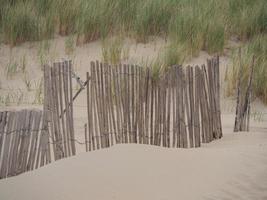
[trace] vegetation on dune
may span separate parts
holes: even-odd
[[[260,98],[263,102],[267,103],[267,35],[259,35],[253,39],[247,44],[242,49],[241,57],[240,61],[238,50],[234,50],[232,57],[232,70],[228,71],[227,75],[226,77],[228,81],[227,94],[230,95],[234,95],[233,92],[235,91],[237,84],[239,68],[241,66],[242,75],[241,78],[241,87],[246,87],[248,83],[248,80],[251,68],[253,55],[255,58],[254,70],[253,85],[253,91],[254,95]],[[239,64],[241,60],[241,65]]]
[[[106,37],[117,35],[135,38],[137,42],[147,42],[150,36],[160,36],[168,39],[169,44],[165,52],[161,54],[161,58],[156,60],[158,66],[167,66],[183,62],[186,58],[198,55],[200,50],[204,50],[211,54],[223,52],[226,42],[229,38],[233,37],[247,44],[243,52],[242,61],[248,65],[253,54],[256,58],[255,85],[254,83],[255,94],[267,102],[266,81],[266,52],[263,45],[264,43],[266,47],[267,15],[267,0],[226,0],[222,1],[214,0],[97,0],[0,0],[0,40],[13,46],[26,41],[41,40],[52,38],[55,34],[68,35],[71,39],[65,43],[69,45],[67,49],[71,51],[73,43],[80,44],[99,39],[103,41],[107,41]],[[121,43],[112,40],[112,44],[103,43],[103,59],[118,63],[122,56],[123,49]],[[234,88],[236,77],[234,70],[228,78],[233,86],[229,86],[229,92]],[[233,56],[233,64],[235,67],[235,56]],[[73,42],[73,38],[77,38],[77,40]],[[114,43],[114,47],[110,46]]]
[[[154,35],[170,37],[177,42],[186,44],[185,45],[192,54],[197,53],[200,49],[204,49],[212,53],[222,51],[226,39],[232,35],[236,35],[242,40],[247,40],[253,36],[266,31],[267,9],[266,0],[228,0],[224,1],[210,0],[137,0],[133,1],[129,0],[60,0],[56,1],[50,0],[14,0],[10,1],[6,0],[0,0],[1,6],[0,18],[1,28],[3,35],[3,40],[8,43],[13,44],[31,40],[39,40],[45,37],[52,37],[56,32],[62,35],[77,34],[83,43],[100,38],[104,38],[108,35],[122,32],[129,36],[135,37],[138,41],[145,42],[148,40],[148,36]]]

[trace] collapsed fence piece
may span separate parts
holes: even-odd
[[[88,145],[94,147],[87,150],[91,150],[108,147],[116,143],[136,143],[156,145],[166,147],[200,147],[201,143],[205,143],[222,137],[222,133],[220,109],[220,90],[219,57],[207,60],[207,66],[189,66],[185,68],[181,66],[173,66],[168,68],[161,72],[156,72],[151,68],[147,68],[131,65],[110,65],[98,62],[92,62],[87,75],[87,80],[91,79],[87,87],[87,101],[88,125],[86,138],[89,138]]]

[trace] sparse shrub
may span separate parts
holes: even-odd
[[[39,81],[35,82],[35,91],[33,104],[42,104],[43,102],[43,79],[42,79]]]
[[[149,68],[150,66],[152,69],[152,77],[154,80],[158,80],[160,77],[162,73],[166,68],[166,67],[161,59],[159,57],[154,60],[155,61],[150,62]]]
[[[125,49],[123,45],[123,41],[122,38],[118,37],[113,37],[113,38],[105,40],[102,43],[102,58],[104,62],[112,64],[118,64],[124,59],[128,59],[128,54],[129,49]]]
[[[8,64],[6,66],[6,74],[7,78],[11,78],[16,74],[19,72],[19,66],[17,62],[13,62],[11,59]]]
[[[50,42],[47,40],[45,40],[41,42],[38,48],[38,54],[37,52],[38,58],[40,62],[41,69],[43,69],[44,64],[46,64],[48,60],[48,56],[50,49]]]
[[[74,36],[72,35],[70,36],[68,36],[65,41],[65,53],[68,55],[70,55],[74,52],[75,46]]]
[[[4,96],[3,102],[5,106],[9,106],[11,104],[11,100],[9,92],[8,94]]]
[[[12,96],[12,103],[16,103],[16,105],[20,105],[23,101],[24,95],[23,91],[19,90],[16,92],[12,93],[11,98]]]
[[[263,122],[264,120],[264,113],[261,111],[255,111],[251,113],[252,117],[254,121]]]
[[[175,65],[178,64],[182,64],[185,60],[187,56],[186,53],[185,47],[182,45],[175,42],[171,42],[166,48],[163,60],[164,60],[164,65],[168,67],[169,66]]]
[[[25,72],[23,75],[23,82],[24,82],[28,92],[29,91],[30,91],[32,86],[32,82],[29,77],[28,73]]]
[[[26,64],[27,66],[26,59],[26,55],[23,55],[22,59],[21,60],[21,70],[23,74],[26,72]]]

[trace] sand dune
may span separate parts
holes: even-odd
[[[183,199],[195,200],[196,199],[210,200],[225,199],[267,200],[267,132],[263,123],[253,123],[251,133],[232,133],[228,126],[232,121],[233,115],[223,115],[224,137],[217,141],[205,145],[201,148],[193,149],[169,149],[153,146],[130,144],[113,146],[112,148],[88,153],[82,153],[76,156],[53,163],[34,171],[0,181],[0,199],[11,200],[15,199],[26,200],[35,199],[68,200],[77,199],[81,200],[85,199],[104,200],[112,199],[121,200],[151,199],[156,200]]]
[[[11,178],[0,180],[0,200],[75,200],[91,199],[96,200],[175,200],[179,199],[184,200],[267,200],[267,128],[266,124],[267,118],[267,107],[255,100],[252,106],[252,113],[258,112],[260,116],[252,117],[251,131],[247,133],[233,133],[235,101],[231,99],[222,99],[223,138],[196,149],[166,149],[161,147],[131,144],[123,145],[117,145],[111,148],[88,153],[80,153],[74,157],[58,161],[34,171]],[[32,108],[31,102],[35,99],[33,91],[27,91],[23,82],[22,73],[17,73],[12,79],[6,79],[4,70],[6,65],[10,62],[12,56],[19,63],[24,54],[27,61],[27,71],[32,81],[38,80],[43,76],[37,54],[39,43],[27,43],[14,48],[12,54],[8,53],[8,47],[2,44],[0,48],[0,94],[12,93],[19,89],[23,91],[25,98],[21,105],[0,106],[0,110],[28,108]],[[75,71],[83,80],[90,60],[101,59],[101,43],[97,41],[77,48],[73,56]],[[163,40],[155,40],[155,42],[135,45],[128,41],[130,48],[130,57],[129,62],[136,63],[137,61],[155,58],[160,50],[166,45]],[[86,93],[81,93],[74,103],[75,136],[79,141],[84,141],[83,128],[87,118],[85,108]],[[51,49],[51,59],[56,58],[67,57],[64,51],[64,38],[54,39]],[[193,59],[187,64],[202,64],[206,62],[206,58],[211,57],[206,53],[202,51],[198,57]],[[227,57],[221,57],[222,92],[224,87],[223,77],[228,61]],[[77,146],[78,152],[84,152],[84,146]],[[41,108],[39,104],[34,106]]]

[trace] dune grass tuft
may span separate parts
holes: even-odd
[[[267,103],[267,35],[261,35],[256,37],[243,48],[242,47],[241,62],[241,66],[242,74],[241,81],[243,88],[247,85],[252,61],[252,57],[255,56],[254,74],[253,81],[253,95],[259,97],[263,102]],[[239,62],[238,51],[237,50],[233,52],[232,58],[231,69],[232,70],[228,70],[227,79],[228,80],[227,95],[235,95],[234,92],[236,88],[238,77],[239,66],[240,66]]]
[[[102,43],[102,58],[103,62],[113,64],[113,65],[120,64],[122,60],[123,61],[127,60],[129,57],[129,49],[124,46],[123,43],[123,38],[118,36],[119,37],[115,37],[103,40]]]

